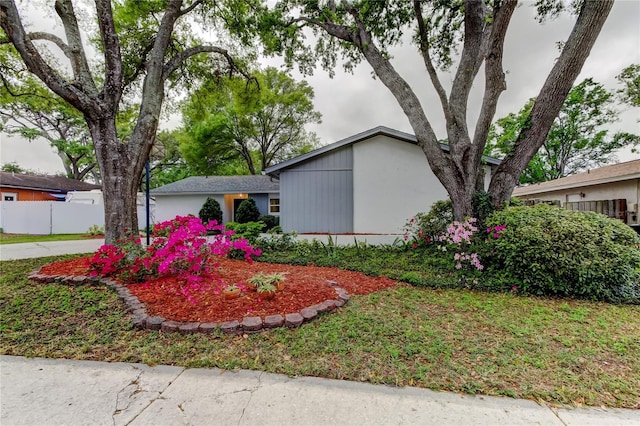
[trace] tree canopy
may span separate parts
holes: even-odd
[[[87,126],[80,112],[53,93],[28,71],[11,45],[0,45],[0,132],[12,135],[17,135],[27,140],[31,140],[41,137],[47,140],[56,151],[64,166],[67,177],[78,180],[90,178],[99,183],[99,175],[95,157]]]
[[[617,77],[618,81],[624,86],[617,91],[622,101],[633,107],[640,107],[640,64],[631,64],[622,71]]]
[[[108,0],[96,0],[90,4],[68,0],[55,0],[54,10],[62,25],[64,37],[47,32],[27,30],[24,25],[24,10],[20,10],[14,0],[0,0],[0,43],[12,43],[26,67],[53,92],[82,114],[91,136],[101,174],[105,203],[106,242],[125,236],[129,230],[137,230],[136,197],[139,182],[154,142],[167,91],[184,88],[212,74],[243,74],[250,77],[226,45],[249,46],[251,39],[249,20],[260,6],[259,0],[182,0],[148,1],[126,0],[115,2]],[[46,46],[55,46],[63,54],[64,63],[58,66]],[[209,29],[218,36],[213,43],[202,40],[197,29]],[[116,126],[117,117],[124,111],[133,115],[125,128]],[[226,30],[232,26],[237,37],[230,41]],[[94,57],[89,55],[90,48],[98,54]]]
[[[640,144],[640,137],[626,132],[617,132],[611,136],[607,126],[618,121],[618,111],[615,107],[615,95],[601,84],[588,77],[570,91],[541,148],[530,161],[520,177],[520,183],[533,183],[556,179],[605,164],[613,160],[618,149]],[[486,150],[487,155],[503,157],[510,153],[518,136],[526,123],[536,99],[532,99],[516,114],[512,113],[496,121],[490,132]]]
[[[256,82],[248,82],[234,78],[225,77],[207,81],[186,101],[182,111],[184,130],[188,137],[180,146],[185,159],[199,171],[206,174],[218,174],[228,164],[241,160],[250,174],[257,174],[272,165],[308,151],[317,144],[317,136],[304,130],[307,124],[320,122],[321,115],[313,109],[313,89],[304,81],[298,82],[282,71],[270,67],[262,71],[253,72]]]
[[[283,0],[275,3],[261,21],[261,36],[267,52],[283,54],[289,64],[298,64],[302,71],[310,72],[317,62],[331,73],[338,61],[342,59],[347,69],[362,60],[369,64],[376,76],[394,96],[407,117],[432,170],[449,193],[457,220],[471,214],[473,193],[483,184],[479,174],[483,152],[500,95],[506,88],[502,59],[507,30],[518,0],[459,0],[426,2],[419,0],[378,1],[374,0],[347,1]],[[587,0],[572,3],[577,17],[571,33],[562,44],[562,50],[540,91],[525,126],[516,139],[513,149],[493,175],[489,189],[496,205],[508,200],[522,171],[542,145],[553,122],[592,48],[613,4],[613,0]],[[397,71],[388,52],[389,47],[406,42],[405,34],[413,35],[412,42],[423,61],[428,79],[438,94],[445,121],[450,154],[442,151],[426,109],[420,103],[415,91],[422,88],[422,83],[413,87]],[[484,73],[484,96],[473,133],[468,128],[468,99],[473,84],[482,69]],[[566,7],[561,0],[539,0],[535,3],[541,17],[556,15]],[[437,72],[438,68],[452,69],[455,61],[457,65],[448,94]],[[315,37],[308,37],[310,31]]]

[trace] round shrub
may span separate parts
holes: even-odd
[[[203,206],[199,212],[199,218],[201,219],[202,223],[206,224],[213,220],[215,220],[218,224],[222,224],[223,218],[223,213],[220,205],[217,200],[209,196],[203,205]]]
[[[486,226],[491,227],[507,225],[497,238],[490,234],[487,243],[493,270],[513,279],[520,292],[537,295],[549,295],[615,302],[640,303],[640,238],[631,228],[619,221],[597,213],[572,211],[540,204],[532,207],[513,207],[493,213],[486,220]]]
[[[240,203],[236,212],[235,221],[239,223],[257,222],[260,216],[260,213],[257,207],[255,200],[251,198],[248,198]]]
[[[264,227],[263,232],[265,232],[269,231],[273,228],[279,226],[279,217],[271,215],[263,215],[261,216],[260,216],[258,221],[259,221],[264,223]]]

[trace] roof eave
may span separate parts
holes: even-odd
[[[561,191],[575,188],[579,188],[598,185],[618,182],[636,179],[640,179],[640,173],[636,173],[631,175],[613,177],[579,182],[563,184],[555,186],[545,187],[540,187],[535,184],[515,189],[524,189],[521,193],[514,193],[514,196],[521,196],[539,194],[549,192]]]
[[[343,147],[349,145],[380,135],[388,136],[399,140],[417,144],[417,140],[415,135],[382,126],[379,126],[374,128],[357,134],[317,149],[313,151],[283,162],[265,169],[264,174],[278,178],[281,170],[303,162],[310,159],[324,154]],[[483,160],[489,165],[496,166],[500,164],[501,160],[486,156],[482,156]],[[443,150],[448,151],[450,146],[441,143],[440,145]]]
[[[178,190],[169,192],[155,192],[151,189],[150,194],[155,196],[172,195],[222,195],[243,193],[254,194],[259,194],[280,193],[279,189],[274,189],[272,190],[253,190],[231,191],[182,191]]]
[[[68,189],[52,188],[36,187],[32,187],[23,185],[19,185],[7,184],[2,183],[0,186],[4,188],[18,189],[29,190],[37,191],[50,192],[68,192],[73,190]]]

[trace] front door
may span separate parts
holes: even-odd
[[[246,198],[237,198],[233,200],[233,210],[232,221],[235,221],[236,213],[239,206],[245,199]]]

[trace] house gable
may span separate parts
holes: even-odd
[[[412,144],[417,145],[417,138],[413,135],[383,126],[379,126],[357,134],[291,159],[268,168],[263,173],[267,175],[278,177],[281,171],[302,163],[306,162],[313,158],[322,156],[332,151],[378,136],[385,136]],[[483,161],[490,166],[496,166],[500,164],[500,160],[487,156],[483,156]],[[443,151],[449,152],[449,146],[441,143],[440,145]]]
[[[280,197],[281,225],[285,231],[296,231],[300,233],[320,232],[348,233],[353,231],[353,151],[351,146],[345,146],[311,158],[306,161],[295,163],[279,173],[281,194],[288,194]]]
[[[447,198],[448,194],[431,170],[424,155],[419,147],[384,135],[379,135],[353,145],[354,155],[354,233],[401,233],[405,223],[416,213],[428,211],[435,201]]]
[[[418,212],[427,212],[435,201],[447,198],[447,192],[433,173],[422,150],[417,144],[415,136],[384,127],[377,127],[268,168],[264,173],[280,179],[282,215],[281,224],[285,232],[295,231],[299,233],[376,233],[399,234],[408,220]],[[492,166],[499,164],[499,160],[485,157],[485,185],[488,185]],[[350,159],[341,163],[338,159],[348,154]],[[442,144],[442,149],[448,152],[449,146]]]

